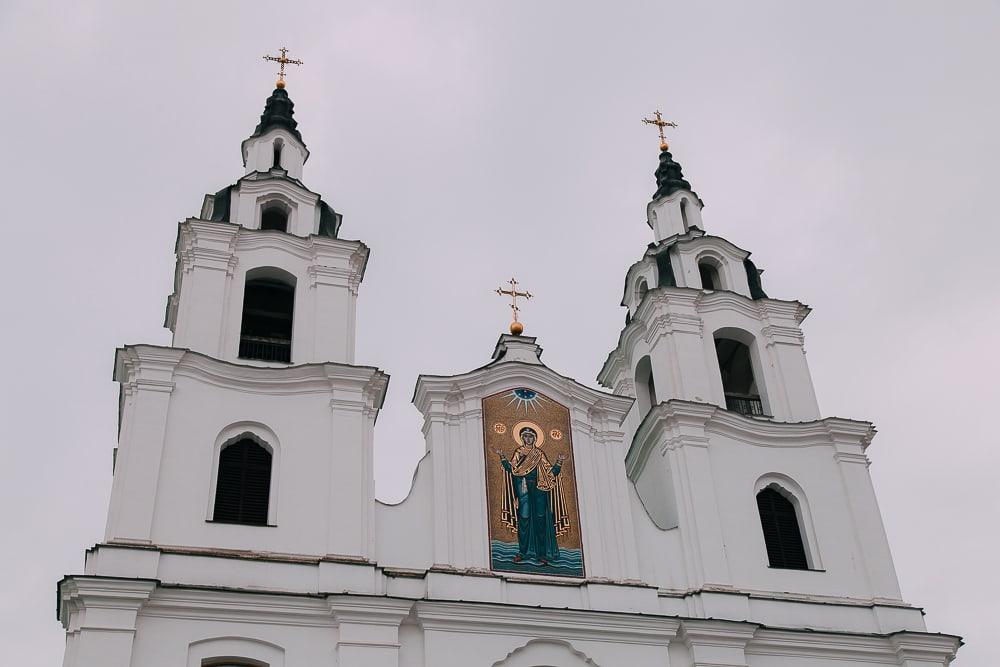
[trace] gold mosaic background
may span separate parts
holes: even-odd
[[[535,422],[546,435],[541,448],[549,462],[554,464],[560,454],[566,456],[559,477],[562,485],[564,506],[569,525],[556,538],[560,548],[582,549],[578,498],[569,409],[536,391],[538,400],[529,404],[515,399],[515,387],[483,399],[485,459],[490,540],[517,543],[517,534],[504,523],[501,510],[505,478],[500,458],[494,450],[499,449],[509,458],[519,446],[512,428],[522,421]]]

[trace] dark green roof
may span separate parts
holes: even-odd
[[[269,130],[276,127],[280,127],[289,131],[304,145],[301,135],[297,129],[297,122],[294,118],[294,104],[290,99],[286,90],[277,87],[266,101],[264,111],[254,132],[251,136],[261,136]]]
[[[659,158],[659,164],[654,173],[657,185],[657,189],[653,196],[654,200],[669,196],[679,190],[686,190],[694,193],[689,182],[684,179],[680,165],[675,161],[668,150],[661,150]]]

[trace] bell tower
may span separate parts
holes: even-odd
[[[752,618],[749,591],[845,597],[895,609],[903,605],[869,473],[866,451],[876,431],[870,423],[838,418],[821,418],[804,350],[801,324],[811,310],[799,301],[771,297],[765,291],[750,252],[706,231],[702,215],[704,206],[671,153],[661,132],[667,124],[658,115],[647,123],[659,126],[661,139],[655,191],[646,211],[654,241],[627,272],[622,305],[627,309],[626,324],[598,376],[599,383],[617,393],[637,399],[623,422],[629,447],[625,467],[645,511],[677,549],[658,556],[683,565],[680,588],[698,591],[707,617]]]
[[[167,300],[165,324],[173,333],[172,346],[127,345],[116,351],[114,377],[120,385],[119,436],[104,540],[87,552],[84,576],[67,576],[60,584],[59,616],[67,630],[66,667],[220,664],[213,655],[227,656],[226,643],[198,648],[208,652],[203,660],[171,652],[189,649],[158,633],[136,643],[143,630],[136,615],[169,586],[244,590],[202,602],[231,609],[247,603],[267,614],[267,602],[244,598],[245,592],[286,590],[288,563],[309,563],[325,572],[368,562],[374,558],[373,430],[389,378],[375,367],[355,365],[355,307],[369,252],[362,242],[340,237],[342,216],[302,181],[308,153],[282,76],[266,103],[258,125],[241,146],[245,173],[233,184],[205,197],[200,214],[178,224],[173,292]],[[215,622],[187,619],[192,637],[233,634]],[[255,664],[281,665],[265,643],[240,649]],[[287,664],[328,664],[327,647],[316,646],[316,655],[301,655]],[[332,624],[329,608],[322,609],[318,624]]]

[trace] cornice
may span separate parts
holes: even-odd
[[[377,596],[365,597],[358,595],[353,595],[349,597],[331,595],[326,598],[328,608],[338,623],[359,623],[397,627],[403,619],[407,617],[414,607],[415,600]]]
[[[678,239],[676,244],[678,248],[679,252],[686,254],[694,254],[705,248],[713,249],[721,254],[737,261],[741,262],[750,256],[750,252],[735,245],[723,237],[706,234],[698,237]]]
[[[138,579],[108,578],[83,575],[65,576],[58,584],[58,593],[56,615],[67,630],[73,613],[89,607],[97,607],[128,610],[135,613],[149,599],[156,587],[157,581],[148,579]]]
[[[894,650],[897,657],[901,660],[912,660],[917,661],[924,660],[934,663],[942,663],[947,664],[955,658],[957,651],[964,643],[961,637],[957,636],[937,633],[922,633],[902,631],[893,633],[889,637],[889,641]]]
[[[589,638],[604,641],[666,645],[677,638],[695,645],[746,645],[747,654],[798,657],[813,656],[896,664],[891,658],[948,663],[963,642],[959,636],[918,631],[875,632],[831,630],[769,625],[750,620],[688,617],[656,613],[562,608],[500,602],[431,599],[357,593],[311,592],[188,584],[151,579],[92,575],[65,576],[58,584],[57,617],[67,626],[74,612],[92,606],[166,618],[189,619],[219,619],[327,627],[345,622],[393,626],[409,615],[426,630],[524,635],[542,639]],[[421,571],[385,571],[385,576],[421,577]],[[544,586],[546,582],[532,581],[523,585]]]
[[[332,261],[334,271],[342,271],[348,282],[356,290],[364,275],[370,251],[362,241],[314,235],[304,236],[251,229],[235,223],[190,218],[179,224],[177,241],[175,248],[179,262],[186,272],[195,264],[195,260],[203,257],[205,262],[214,262],[221,269],[234,261],[236,253],[254,250],[273,249],[288,253],[319,267],[328,267]]]
[[[710,446],[709,434],[720,434],[754,447],[829,447],[837,456],[865,461],[864,453],[876,432],[872,423],[834,417],[808,422],[778,422],[748,417],[712,404],[672,399],[656,406],[646,415],[637,430],[626,456],[626,470],[630,479],[635,480],[655,450],[665,451],[680,446]]]
[[[115,380],[127,387],[147,388],[150,383],[171,387],[175,377],[187,377],[220,387],[248,393],[275,395],[289,395],[313,393],[332,393],[343,391],[363,394],[366,408],[377,410],[383,403],[389,376],[375,367],[344,364],[329,362],[280,367],[267,367],[238,364],[221,360],[188,349],[143,345],[130,345],[118,349],[116,355]]]
[[[142,616],[186,620],[225,619],[241,622],[292,625],[299,627],[333,627],[335,622],[322,596],[285,595],[243,590],[232,590],[165,583],[160,584],[152,598],[143,608]]]
[[[583,637],[606,641],[628,641],[666,645],[679,629],[680,621],[674,617],[629,613],[538,607],[530,607],[531,613],[526,615],[524,605],[501,605],[489,603],[475,603],[425,600],[417,602],[415,609],[417,622],[426,630],[464,631],[488,632],[496,634],[525,634],[542,639],[557,639],[569,637]]]
[[[684,287],[654,287],[647,292],[638,306],[632,321],[621,330],[616,347],[608,355],[597,377],[597,381],[606,388],[612,388],[616,374],[627,367],[635,344],[642,339],[651,340],[660,335],[677,331],[701,333],[702,322],[701,317],[704,313],[734,311],[761,322],[767,332],[777,342],[801,342],[802,333],[796,328],[812,310],[798,301],[786,301],[774,299],[753,299],[735,292],[719,290],[709,292],[700,289]],[[794,326],[781,323],[794,321]]]
[[[288,176],[274,175],[270,172],[255,171],[240,178],[235,185],[238,193],[252,195],[278,193],[314,205],[320,201],[321,195],[308,189],[301,181]]]
[[[855,662],[867,662],[891,664],[902,664],[901,660],[926,660],[935,664],[947,664],[953,659],[962,642],[960,637],[935,633],[913,632],[897,632],[886,635],[857,633],[812,631],[804,634],[800,629],[766,626],[761,628],[747,648],[747,653],[753,655],[796,658],[813,657]]]
[[[578,403],[575,407],[590,409],[599,404],[615,425],[620,424],[630,409],[634,399],[615,395],[588,387],[571,378],[559,374],[540,363],[527,363],[519,361],[506,361],[502,363],[496,363],[463,374],[448,376],[420,375],[415,386],[412,402],[425,416],[432,412],[432,402],[444,402],[446,397],[457,388],[465,398],[484,397],[517,385],[532,383],[551,396],[566,396]]]

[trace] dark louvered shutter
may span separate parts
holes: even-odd
[[[259,525],[265,525],[267,521],[272,456],[269,451],[250,439],[244,439],[222,449],[220,458],[213,519],[217,521]]]
[[[808,569],[808,565],[795,507],[784,495],[772,488],[766,488],[757,494],[757,502],[770,566],[776,568],[799,569]]]

